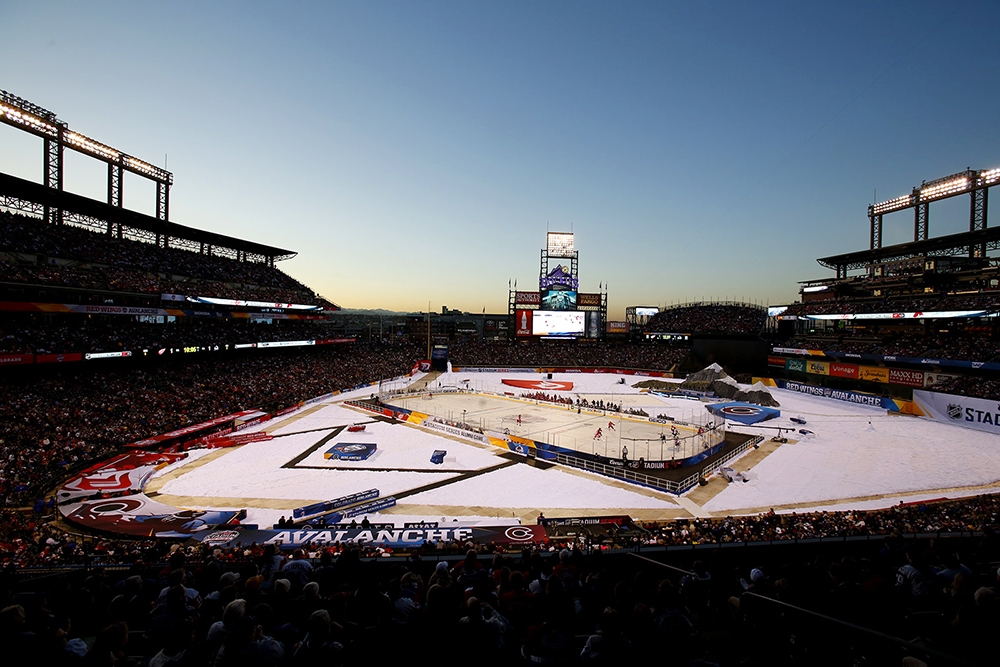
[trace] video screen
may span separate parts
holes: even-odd
[[[577,306],[577,292],[568,290],[547,290],[542,294],[541,306],[542,310],[559,311],[576,310]]]
[[[538,310],[532,311],[532,334],[540,336],[581,336],[585,334],[586,318],[587,312],[573,312]]]

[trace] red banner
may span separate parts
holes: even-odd
[[[270,434],[262,432],[256,432],[254,433],[241,433],[228,436],[228,439],[238,444],[242,444],[250,442],[263,441],[267,441],[272,440],[274,436]]]
[[[81,361],[83,357],[81,353],[66,353],[62,354],[56,354],[36,355],[36,363],[56,363],[70,361]]]
[[[859,367],[855,365],[843,364],[835,362],[831,362],[830,367],[830,375],[833,376],[857,379],[859,376]]]
[[[906,370],[889,368],[889,383],[912,387],[922,388],[924,385],[924,372],[917,370]]]
[[[502,383],[509,386],[530,389],[540,390],[571,391],[573,388],[573,382],[568,382],[545,380],[514,380],[502,379]]]
[[[526,304],[538,306],[541,302],[541,296],[540,292],[525,292],[519,291],[515,293],[515,304]]]
[[[781,357],[768,356],[768,365],[776,366],[784,368],[785,364],[785,358]]]
[[[532,318],[531,311],[527,310],[517,310],[515,319],[517,336],[530,336],[532,333]]]
[[[132,443],[126,446],[132,448],[139,448],[164,442],[174,438],[182,436],[219,425],[237,419],[259,414],[258,410],[247,410],[218,418],[205,422],[193,425],[167,433]]]
[[[34,354],[4,354],[0,356],[0,366],[8,365],[27,364],[33,363],[34,359]]]

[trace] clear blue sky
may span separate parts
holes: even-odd
[[[916,184],[966,169],[1000,167],[999,2],[949,2],[298,2],[8,2],[0,6],[0,87],[55,112],[71,129],[163,167],[175,173],[169,210],[173,221],[295,250],[300,254],[281,268],[346,308],[434,309],[505,312],[508,278],[535,289],[546,230],[576,232],[582,292],[608,283],[612,318],[628,307],[715,297],[786,303],[797,298],[797,281],[830,276],[815,258],[868,247],[867,204],[908,193]],[[0,171],[41,181],[41,141],[0,125]],[[66,189],[105,200],[105,166],[69,151]],[[965,198],[931,207],[931,236],[967,229],[968,204]],[[154,214],[154,189],[131,176],[125,182],[125,206]],[[903,212],[885,218],[885,244],[910,240],[913,215]]]

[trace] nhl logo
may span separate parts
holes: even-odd
[[[961,419],[962,409],[960,405],[954,404],[948,404],[947,409],[947,415],[950,419],[955,420]]]

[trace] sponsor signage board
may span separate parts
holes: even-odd
[[[517,291],[515,294],[515,303],[522,308],[538,308],[541,303],[541,292],[535,292]]]
[[[779,380],[777,386],[788,390],[864,405],[881,407],[890,410],[898,411],[898,407],[893,400],[874,395],[849,391],[839,390],[805,384],[796,382]]]
[[[775,366],[784,368],[786,364],[786,359],[783,357],[768,356],[768,365]]]
[[[959,376],[953,374],[939,373],[925,372],[925,388],[933,387],[933,386],[955,378]]]
[[[511,545],[535,543],[545,540],[547,535],[543,526],[520,526],[429,527],[393,529],[340,529],[336,527],[317,530],[228,530],[203,533],[196,536],[198,540],[220,547],[256,544],[273,544],[284,550],[291,550],[310,544],[317,545],[347,543],[362,545],[371,544],[399,547],[416,547],[424,543],[473,541],[484,543]]]
[[[920,389],[915,389],[913,393],[913,401],[924,413],[935,419],[979,430],[986,431],[1000,435],[1000,402],[992,400],[948,394]]]
[[[861,380],[882,383],[889,383],[889,369],[885,368],[865,366],[859,367],[859,379]]]
[[[834,362],[830,362],[830,375],[832,376],[848,378],[854,379],[858,379],[859,375],[859,367],[851,364],[845,364]]]
[[[11,365],[30,364],[34,362],[34,354],[2,354],[0,357],[0,366]]]
[[[531,315],[532,311],[517,309],[515,318],[516,324],[516,336],[528,336],[532,335],[532,325],[533,319]]]
[[[627,322],[619,321],[608,321],[606,324],[606,332],[610,334],[625,333],[629,333],[629,325]]]
[[[829,366],[828,362],[811,360],[807,360],[807,372],[814,374],[829,375]]]
[[[890,368],[888,378],[889,383],[912,387],[921,388],[924,386],[924,372],[917,370],[911,370]]]
[[[806,364],[805,360],[799,359],[786,359],[786,369],[789,371],[802,372],[806,372]]]

